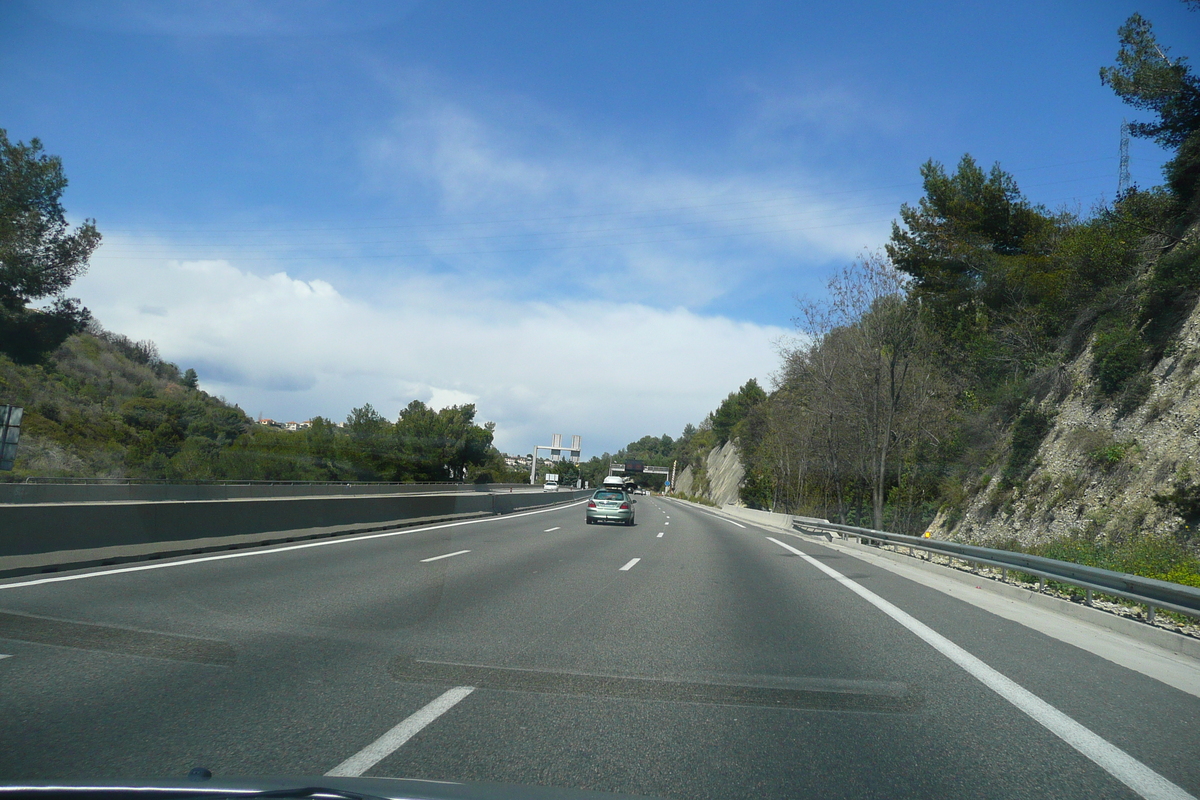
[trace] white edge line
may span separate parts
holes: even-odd
[[[466,520],[429,526],[410,528],[360,535],[355,535],[282,546],[264,546],[260,548],[230,553],[225,553],[182,560],[140,565],[85,573],[58,576],[11,583],[0,583],[0,590],[19,588],[57,582],[78,580],[117,574],[176,567],[212,561],[270,555],[295,550],[351,543],[396,536],[508,519],[559,510],[586,503],[586,499],[540,509],[478,519]]]
[[[628,563],[621,567],[619,571],[628,571],[641,560],[640,557],[631,559]]]
[[[544,530],[543,532],[551,532],[556,531],[561,529],[561,526],[556,526],[549,529]]]
[[[1150,800],[1197,800],[1191,794],[1046,702],[898,607],[805,553],[772,537],[765,538],[799,556],[878,608],[1016,707],[1141,796]]]
[[[740,528],[745,529],[748,527],[747,526],[737,522],[722,514],[715,513],[699,507],[693,509],[709,516],[715,518],[728,522]]]
[[[422,564],[425,563],[464,554],[472,552],[469,550],[462,550],[440,555],[420,560]]]
[[[398,749],[416,734],[474,691],[474,687],[466,686],[458,686],[447,691],[388,731],[369,745],[325,774],[330,777],[358,777]]]

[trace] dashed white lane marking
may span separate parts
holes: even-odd
[[[461,550],[454,552],[440,555],[424,559],[421,559],[421,563],[425,563],[447,558],[472,552],[469,550]]]
[[[12,657],[11,654],[0,654],[0,659],[8,658]]]
[[[833,569],[792,546],[771,537],[765,538],[797,555],[851,590],[895,620],[992,690],[1147,800],[1196,800],[1192,795],[988,665],[896,606]]]
[[[659,532],[656,538],[661,538],[664,536],[664,532]]]
[[[338,777],[359,777],[369,769],[395,751],[420,731],[474,691],[474,687],[460,686],[449,690],[401,722],[365,748],[328,772],[325,776]]]
[[[520,517],[562,510],[586,503],[586,499],[535,510],[510,514],[503,517],[491,517],[361,535],[357,535],[297,544],[213,555],[168,562],[141,565],[8,583],[0,583],[0,590],[5,590],[52,583],[88,579],[111,575],[179,567],[205,562],[266,556],[294,550],[349,544],[381,538],[398,536],[495,521],[502,519],[506,521]]]
[[[664,524],[665,526],[671,524],[668,522],[664,522]]]
[[[627,563],[621,567],[619,571],[628,571],[642,559],[639,558],[633,558]]]
[[[561,529],[561,526],[556,526],[549,529],[544,530],[544,532],[551,532],[556,531]]]

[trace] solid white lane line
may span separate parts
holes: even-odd
[[[664,532],[659,532],[656,538],[661,538],[664,536]]]
[[[50,583],[86,579],[117,574],[169,568],[220,560],[264,556],[295,550],[344,544],[442,529],[508,519],[559,510],[586,503],[586,499],[576,502],[530,511],[508,514],[501,517],[492,517],[374,533],[282,546],[266,546],[260,549],[218,554],[169,562],[148,564],[77,574],[43,578],[11,583],[0,583],[0,590],[26,587]]]
[[[395,726],[374,742],[330,771],[325,774],[331,777],[359,777],[376,764],[394,752],[416,734],[471,693],[475,687],[461,686],[447,691],[427,705]]]
[[[627,563],[622,567],[621,567],[619,571],[628,571],[642,559],[638,558],[633,558]]]
[[[470,550],[462,550],[454,552],[423,559],[420,559],[421,563],[425,563],[451,557],[464,554],[471,552]]]
[[[736,522],[732,520],[726,519],[725,521],[729,522],[737,527],[745,529],[747,527],[746,526]]]
[[[771,537],[765,538],[799,556],[884,612],[995,692],[1137,793],[1148,800],[1197,800],[1192,795],[1024,688],[893,604],[794,547]]]
[[[549,529],[544,530],[543,532],[551,532],[556,531],[561,529],[561,526],[556,526]]]

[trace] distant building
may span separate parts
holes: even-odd
[[[257,423],[261,425],[281,428],[290,431],[296,431],[308,429],[312,427],[312,420],[280,422],[269,418],[262,418],[257,420]],[[340,428],[345,428],[345,422],[340,423],[329,423]]]

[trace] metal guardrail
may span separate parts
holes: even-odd
[[[794,518],[793,528],[822,533],[836,532],[842,535],[937,553],[971,563],[1030,574],[1040,578],[1039,588],[1043,590],[1047,579],[1086,589],[1086,604],[1091,605],[1093,591],[1124,598],[1147,606],[1147,618],[1153,623],[1156,607],[1200,618],[1200,588],[1032,555],[940,540],[911,536],[808,519],[802,521]]]

